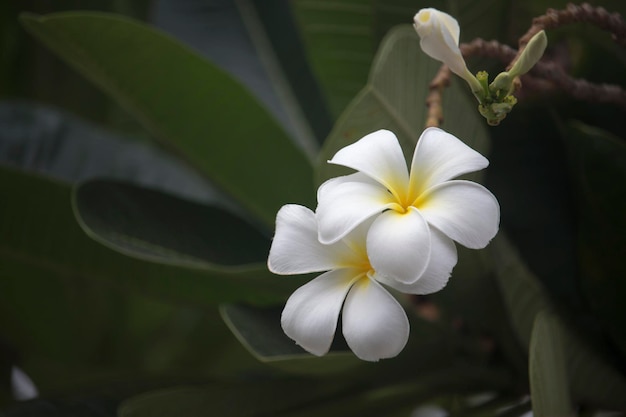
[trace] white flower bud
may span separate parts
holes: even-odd
[[[433,8],[423,8],[414,17],[414,27],[420,37],[420,45],[423,51],[431,57],[447,65],[451,71],[467,81],[475,92],[481,90],[480,85],[473,74],[470,73],[459,48],[459,42],[460,28],[456,19],[445,13]]]
[[[426,8],[419,11],[414,18],[414,26],[421,40],[420,45],[423,51],[431,57],[444,63],[456,74],[463,77],[465,72],[466,65],[459,48],[459,42],[460,28],[457,21],[449,15],[436,9],[430,8]]]

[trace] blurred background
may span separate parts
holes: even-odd
[[[529,411],[528,338],[520,337],[510,300],[526,297],[520,316],[538,299],[547,301],[595,359],[578,356],[591,365],[598,358],[609,371],[582,375],[600,392],[580,395],[589,386],[573,384],[573,400],[580,415],[592,415],[597,409],[620,409],[626,361],[626,311],[621,297],[626,293],[626,159],[623,107],[574,99],[549,85],[521,90],[517,107],[500,126],[484,128],[490,165],[482,180],[500,201],[506,244],[493,252],[463,253],[450,285],[442,293],[406,303],[412,313],[412,346],[397,359],[378,364],[360,364],[337,345],[337,354],[316,361],[288,346],[272,325],[286,296],[300,281],[285,284],[265,271],[264,264],[273,230],[268,219],[193,164],[193,146],[179,151],[165,142],[133,108],[139,106],[116,95],[114,86],[90,81],[66,62],[43,44],[44,31],[33,37],[19,19],[25,12],[38,15],[75,10],[114,13],[146,23],[166,33],[234,79],[265,110],[246,104],[231,120],[245,125],[250,117],[264,117],[292,143],[300,165],[319,165],[328,143],[336,143],[349,107],[365,86],[382,39],[397,25],[409,25],[419,8],[435,7],[454,15],[461,23],[461,42],[479,37],[515,47],[535,16],[567,6],[562,0],[437,0],[432,2],[395,0],[120,0],[66,1],[4,0],[0,5],[0,411],[0,415],[79,415],[84,416],[213,415],[410,415],[420,403],[436,403],[448,415],[519,415]],[[626,86],[626,53],[609,34],[591,25],[579,23],[548,32],[547,58],[573,76],[596,82]],[[167,109],[160,116],[173,126],[187,121],[176,112],[192,109],[194,119],[217,120],[216,113],[188,102],[185,89],[172,77],[171,88],[160,94],[162,84],[139,92]],[[243,287],[253,275],[264,277],[243,296],[236,296],[239,286],[225,282],[240,276],[223,265],[254,265],[242,272]],[[195,388],[174,392],[144,409],[138,394],[182,386]],[[477,56],[468,61],[469,69],[497,74],[506,64]],[[294,197],[313,208],[315,183],[325,175],[318,170]],[[197,259],[220,265],[210,270],[226,281],[204,287],[205,273]],[[247,138],[252,153],[262,150],[269,130]],[[590,2],[623,15],[626,6],[621,0]],[[212,140],[236,145],[228,129],[214,128]],[[518,276],[532,277],[531,290],[504,285]],[[448,378],[432,372],[453,360],[458,365]],[[469,105],[446,117],[463,119],[473,110]],[[132,237],[149,239],[160,247],[139,247]],[[88,33],[94,43],[106,43],[107,33]],[[127,236],[105,227],[111,220],[122,226]],[[231,90],[216,90],[216,107]],[[203,132],[182,126],[180,131],[201,137]],[[163,67],[146,69],[146,77],[165,71]],[[239,161],[225,158],[224,173]],[[232,255],[243,240],[246,254]]]

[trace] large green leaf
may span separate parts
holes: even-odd
[[[151,392],[128,399],[120,407],[117,414],[121,417],[165,416],[182,415],[191,417],[200,416],[247,416],[252,417],[275,416],[295,417],[316,416],[396,416],[409,415],[411,410],[427,401],[455,392],[478,392],[485,387],[485,376],[493,377],[493,373],[484,368],[445,367],[420,375],[420,379],[379,386],[376,378],[361,380],[355,385],[346,385],[341,381],[326,381],[301,379],[260,381],[241,383],[217,383],[201,386],[187,386]]]
[[[168,195],[164,193],[117,181],[94,180],[82,184],[75,188],[73,196],[75,215],[88,235],[108,246],[127,255],[162,263],[210,269],[216,265],[238,266],[248,264],[265,264],[271,241],[255,228],[222,208],[200,204]]]
[[[318,161],[317,174],[318,182],[349,171],[324,163],[329,159],[341,148],[378,129],[389,129],[397,135],[407,158],[411,158],[416,144],[425,124],[427,112],[425,102],[428,91],[428,84],[438,69],[439,64],[425,55],[420,49],[418,37],[410,26],[399,26],[390,31],[383,41],[372,66],[368,82],[342,115],[334,127],[323,148]],[[443,108],[445,120],[442,127],[482,153],[487,153],[489,145],[488,133],[484,121],[477,111],[475,99],[468,97],[466,86],[453,80],[452,86],[443,93]]]
[[[278,380],[274,381],[262,381],[247,383],[215,383],[211,385],[181,387],[151,392],[131,398],[120,405],[118,412],[118,417],[138,417],[181,416],[190,417],[211,416],[254,417],[282,415],[288,410],[299,409],[341,391],[341,387],[336,384],[332,384],[306,380]]]
[[[4,274],[13,278],[41,271],[48,271],[50,275],[76,284],[94,280],[193,304],[212,305],[216,303],[234,301],[257,303],[280,302],[303,281],[294,276],[288,279],[276,277],[268,271],[264,263],[229,266],[207,263],[202,265],[198,263],[184,267],[177,266],[171,262],[144,261],[125,256],[103,246],[87,237],[74,218],[71,206],[71,189],[67,185],[4,168],[0,172],[0,191],[3,196],[3,203],[0,208],[1,231],[0,250]]]
[[[310,164],[278,124],[248,91],[228,75],[175,40],[143,24],[123,17],[98,13],[60,13],[43,17],[23,16],[22,20],[26,29],[84,75],[117,100],[143,124],[154,136],[179,153],[268,225],[272,224],[278,207],[286,202],[311,203],[313,195]]]
[[[569,153],[571,173],[576,193],[578,208],[578,246],[583,293],[588,301],[593,312],[601,321],[613,341],[620,348],[623,358],[626,353],[626,307],[623,301],[626,296],[626,264],[623,260],[626,256],[626,157],[626,143],[623,139],[616,137],[605,131],[579,123],[571,123],[568,127],[566,136]]]
[[[362,362],[356,358],[343,342],[342,338],[338,337],[332,347],[330,352],[321,358],[313,356],[295,344],[295,342],[285,335],[280,325],[280,316],[282,307],[258,308],[240,305],[224,305],[219,308],[224,320],[232,332],[251,354],[259,360],[290,372],[312,375],[343,372],[358,365]]]
[[[536,316],[531,336],[529,351],[529,374],[533,412],[534,416],[541,417],[566,416],[572,415],[571,404],[566,366],[564,339],[558,317],[552,313],[541,311]]]
[[[74,184],[86,180],[100,177],[127,181],[198,201],[208,202],[216,200],[225,201],[224,196],[219,194],[202,176],[173,156],[156,147],[153,143],[140,141],[128,136],[115,134],[59,110],[38,104],[16,101],[1,101],[0,106],[0,163],[39,173]]]
[[[317,153],[320,143],[330,128],[330,122],[321,95],[310,70],[306,64],[304,52],[286,2],[269,0],[257,2],[247,1],[241,2],[229,1],[212,8],[205,0],[160,0],[154,4],[151,20],[154,25],[170,33],[197,51],[245,85],[258,98],[311,157]]]
[[[302,116],[307,119],[313,132],[321,145],[332,127],[332,123],[327,104],[307,59],[305,49],[289,3],[283,0],[254,0],[246,2],[238,2],[238,6],[246,11],[245,3],[252,4],[265,33],[261,32],[259,27],[254,27],[248,22],[247,27],[251,36],[257,40],[257,50],[263,59],[275,60],[280,66],[280,71],[268,69],[270,76],[283,78],[290,86],[292,94],[286,97],[289,101],[297,100],[297,105],[292,105],[293,109],[287,111],[297,112],[301,110]],[[273,50],[263,47],[263,38],[268,38]]]
[[[538,314],[543,311],[553,311],[554,307],[538,279],[526,267],[516,251],[502,232],[489,246],[493,256],[496,277],[509,313],[511,324],[524,348],[529,349],[534,322]],[[570,329],[571,323],[563,323],[562,330],[566,364],[573,400],[611,408],[622,409],[626,406],[626,378],[604,357],[576,332]]]
[[[298,21],[312,67],[320,82],[328,100],[333,114],[337,116],[341,113],[367,80],[367,69],[381,40],[388,30],[396,25],[411,22],[413,17],[421,7],[434,7],[450,13],[460,21],[462,41],[469,41],[476,37],[488,39],[498,38],[505,30],[507,22],[505,18],[510,2],[495,0],[434,0],[425,5],[409,0],[361,0],[324,1],[291,0],[292,7]],[[417,34],[413,31],[412,35],[417,39]],[[476,68],[474,72],[485,68]],[[430,82],[430,77],[425,83]]]
[[[215,306],[224,301],[263,304],[280,302],[303,281],[297,277],[277,277],[269,273],[263,263],[228,266],[213,264],[208,261],[179,264],[156,257],[147,260],[123,255],[90,239],[75,221],[71,205],[71,186],[8,168],[0,168],[0,192],[3,197],[0,213],[0,323],[3,339],[19,352],[20,365],[33,377],[42,393],[109,382],[121,377],[129,381],[151,374],[185,372],[189,375],[205,375],[210,372],[232,376],[232,372],[260,367],[237,342],[218,316]]]
[[[527,268],[510,242],[500,233],[489,246],[494,258],[495,274],[508,310],[512,326],[524,348],[528,350],[533,326],[536,314],[541,311],[548,310],[551,306],[550,302],[541,285]]]
[[[321,401],[310,405],[307,409],[297,410],[284,416],[293,417],[336,416],[406,416],[413,415],[414,410],[419,406],[448,398],[451,408],[459,415],[471,415],[484,416],[489,414],[480,411],[475,414],[467,413],[468,409],[462,404],[461,396],[465,394],[478,394],[485,391],[502,389],[506,390],[510,385],[510,376],[500,370],[491,369],[483,363],[479,366],[468,366],[459,362],[442,364],[431,370],[416,372],[409,378],[382,385],[377,383],[380,375],[374,374],[361,380],[372,384],[368,387],[357,391],[350,395],[338,396],[327,401]]]

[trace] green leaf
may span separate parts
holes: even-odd
[[[566,144],[569,152],[570,169],[576,193],[578,220],[578,256],[581,273],[581,287],[592,311],[599,319],[612,340],[621,351],[626,356],[626,307],[623,301],[626,296],[626,282],[622,277],[626,276],[626,266],[624,259],[626,252],[626,190],[626,142],[605,131],[573,121],[567,128]]]
[[[160,141],[177,152],[269,226],[273,224],[275,213],[283,203],[296,202],[311,205],[314,195],[312,187],[310,164],[279,125],[247,90],[225,73],[178,42],[158,31],[136,21],[118,16],[87,12],[81,13],[62,13],[41,17],[23,15],[22,21],[26,29],[67,62],[117,100],[145,126]]]
[[[461,41],[469,41],[476,37],[487,39],[496,39],[507,30],[507,15],[509,2],[498,0],[435,0],[423,5],[410,0],[369,0],[325,1],[291,0],[293,11],[298,21],[310,61],[329,102],[332,113],[337,116],[342,112],[367,80],[367,69],[382,38],[393,26],[411,22],[413,17],[421,7],[433,7],[450,13],[459,21],[461,29]],[[440,64],[429,58],[437,68]],[[412,28],[415,39],[419,40],[418,36]],[[484,68],[471,69],[475,72]],[[432,78],[423,81],[428,84]]]
[[[48,417],[67,417],[71,416],[92,417],[116,417],[116,412],[115,401],[108,398],[82,398],[79,400],[54,400],[37,398],[32,400],[20,402],[2,410],[3,417],[27,417],[31,416]]]
[[[182,416],[189,417],[212,416],[247,417],[261,416],[282,415],[289,410],[298,409],[322,400],[330,394],[335,394],[342,389],[336,384],[306,380],[277,380],[275,381],[261,381],[249,383],[216,383],[204,386],[191,386],[174,388],[151,392],[131,398],[122,403],[118,410],[118,417],[139,417]]]
[[[461,395],[468,393],[477,394],[495,390],[507,386],[510,382],[510,376],[500,370],[490,369],[483,364],[479,366],[468,366],[458,363],[444,364],[433,369],[412,373],[408,379],[398,379],[388,384],[377,384],[380,379],[380,374],[361,377],[363,381],[369,382],[374,385],[342,397],[338,396],[328,401],[311,404],[308,409],[297,410],[285,415],[291,417],[336,416],[404,416],[411,415],[418,406],[433,402],[440,401],[446,397],[454,404],[453,411],[459,415],[465,415],[463,407],[459,404]],[[483,413],[477,413],[482,416],[489,414]]]
[[[543,288],[522,261],[518,253],[502,232],[491,242],[489,248],[494,259],[495,275],[508,310],[512,326],[524,348],[528,349],[536,315],[541,311],[548,310],[551,306]]]
[[[319,157],[316,175],[318,182],[339,175],[347,173],[346,169],[325,163],[339,150],[367,134],[379,129],[389,129],[397,135],[406,157],[411,158],[417,141],[424,128],[426,117],[425,99],[428,93],[428,85],[438,69],[440,65],[422,53],[419,44],[419,39],[411,26],[399,26],[390,31],[383,41],[372,66],[368,82],[342,115],[327,139]],[[452,85],[443,93],[443,108],[445,119],[442,128],[457,136],[473,148],[484,154],[488,152],[489,140],[486,125],[477,111],[477,103],[467,95],[467,87],[453,80]]]
[[[256,53],[265,65],[265,70],[283,104],[284,110],[289,116],[300,143],[312,151],[313,158],[317,153],[320,145],[332,127],[332,123],[325,100],[309,66],[301,40],[291,12],[289,3],[281,0],[255,0],[237,3],[237,7],[247,29],[250,38],[256,47]]]
[[[355,357],[342,340],[336,340],[328,354],[322,357],[315,357],[296,345],[296,343],[284,334],[280,325],[282,307],[257,308],[241,305],[221,305],[220,310],[222,317],[232,332],[250,353],[259,360],[284,370],[295,373],[317,375],[332,373],[343,372],[363,363]]]
[[[201,268],[196,264],[183,267],[166,262],[147,261],[128,257],[103,246],[86,236],[74,219],[71,204],[71,189],[67,185],[5,168],[0,168],[0,192],[3,197],[3,203],[0,207],[0,257],[5,275],[15,277],[47,271],[50,277],[76,283],[87,282],[91,280],[113,284],[125,289],[153,294],[191,304],[210,306],[223,302],[244,302],[259,304],[282,302],[303,281],[296,277],[285,279],[271,274],[263,263],[230,266],[207,264]]]
[[[149,187],[183,197],[201,201],[223,200],[224,196],[218,194],[203,177],[176,158],[150,143],[141,142],[125,135],[117,135],[56,109],[36,104],[16,101],[0,102],[0,162],[26,170],[41,173],[54,178],[73,183],[100,177],[122,180]]]
[[[529,349],[535,319],[541,311],[553,311],[554,307],[537,278],[527,269],[517,252],[501,231],[489,247],[492,253],[495,267],[494,273],[509,313],[511,324],[524,348]],[[566,358],[566,364],[573,400],[589,403],[608,408],[623,409],[626,405],[626,398],[623,394],[626,390],[626,380],[610,362],[593,349],[589,341],[584,340],[581,334],[575,333],[565,323],[562,327]]]
[[[571,405],[567,372],[566,367],[564,339],[558,317],[552,313],[541,311],[536,316],[531,336],[529,351],[529,374],[531,394],[534,416],[541,417],[563,417],[573,415]]]
[[[162,263],[211,269],[214,265],[241,266],[245,264],[265,263],[270,245],[270,240],[253,227],[236,216],[218,207],[205,205],[174,197],[164,193],[117,181],[93,180],[75,187],[73,195],[74,210],[79,223],[89,236],[113,249],[130,256]]]

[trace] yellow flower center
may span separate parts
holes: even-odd
[[[426,199],[423,193],[408,192],[403,192],[401,193],[394,190],[388,190],[392,198],[390,202],[392,203],[391,209],[401,214],[405,214],[409,211],[410,207],[414,207],[418,209],[423,206],[426,201]]]
[[[427,23],[430,18],[431,13],[429,12],[431,11],[424,10],[419,13],[418,14],[418,19],[423,23]]]

